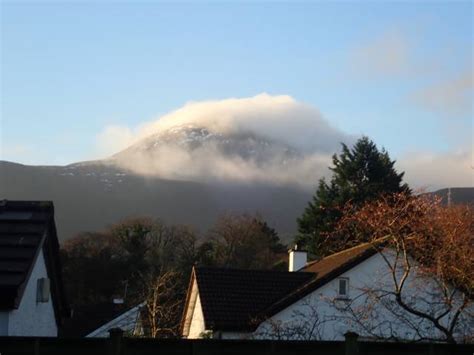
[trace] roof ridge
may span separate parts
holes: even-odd
[[[310,265],[314,265],[314,264],[333,257],[338,256],[346,252],[352,251],[353,250],[357,248],[364,247],[369,245],[373,245],[377,243],[379,243],[388,238],[389,237],[381,237],[372,241],[362,243],[357,245],[337,252],[322,258],[322,259],[312,261],[306,264],[306,265],[303,269]]]
[[[337,252],[330,255],[326,256],[321,259],[312,261],[308,263],[307,263],[305,267],[322,261],[337,256],[346,252],[352,251],[354,249],[359,248],[368,244],[371,244],[371,242],[367,242],[342,250]]]
[[[298,272],[298,273],[287,271],[289,270],[283,270],[261,269],[251,269],[224,267],[209,267],[195,266],[193,267],[197,270],[206,270],[219,271],[240,272],[253,272],[266,273],[273,272],[271,273],[290,274],[310,274],[314,272]]]

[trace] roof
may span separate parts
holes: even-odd
[[[187,311],[191,293],[191,288],[196,280],[202,307],[206,329],[228,331],[254,331],[261,320],[272,316],[367,259],[377,252],[371,243],[366,243],[334,254],[315,262],[308,263],[306,267],[297,272],[257,270],[243,270],[212,268],[194,268],[187,297],[185,312]],[[187,314],[183,314],[183,324]]]
[[[14,201],[2,200],[0,204],[0,309],[15,309],[19,307],[23,294],[40,251],[43,250],[48,276],[51,281],[51,293],[58,327],[61,323],[63,316],[67,315],[67,311],[62,282],[59,255],[59,247],[54,220],[54,208],[52,202],[46,201]]]
[[[357,260],[369,251],[375,251],[371,243],[365,243],[354,247],[335,253],[324,258],[320,260],[314,261],[307,264],[301,271],[317,273],[317,277],[318,279],[323,277],[334,271],[336,269],[348,263],[353,260]]]
[[[296,288],[308,282],[314,275],[302,272],[294,273],[278,271],[254,270],[244,270],[217,268],[202,268],[196,267],[192,273],[197,282],[204,318],[206,329],[225,330],[247,330],[252,324],[259,313],[261,311]]]
[[[88,337],[97,337],[102,336],[105,334],[108,336],[109,331],[115,328],[120,328],[124,331],[128,332],[132,332],[134,334],[142,318],[142,313],[144,312],[145,302],[143,302],[129,309],[118,316],[112,319],[108,322],[104,324],[90,333],[85,336]]]
[[[93,334],[95,332],[123,315],[136,308],[126,304],[118,304],[111,302],[103,302],[96,304],[86,305],[75,309],[71,318],[67,320],[62,335],[68,337],[82,337]]]

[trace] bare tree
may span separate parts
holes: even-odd
[[[282,254],[286,256],[286,248],[282,245],[276,232],[266,224],[261,217],[243,214],[227,214],[220,217],[211,231],[209,240],[214,250],[214,263],[219,266],[249,269],[266,269],[271,268],[274,264],[280,260]]]
[[[472,269],[474,271],[474,223],[472,209],[468,206],[442,206],[439,199],[429,198],[425,196],[409,196],[405,194],[396,194],[371,202],[354,212],[350,205],[346,207],[340,224],[333,237],[344,235],[347,239],[371,243],[383,260],[388,276],[383,280],[360,288],[358,296],[343,306],[341,315],[346,321],[356,325],[368,335],[380,338],[404,338],[409,337],[413,340],[439,340],[451,343],[472,341],[472,334],[474,334]],[[400,335],[400,329],[407,329],[406,333]]]
[[[144,336],[156,338],[171,338],[179,336],[179,320],[182,308],[182,304],[183,298],[181,294],[181,290],[177,282],[180,276],[179,274],[173,271],[167,271],[157,276],[148,276],[143,279],[147,281],[144,284],[143,297],[144,303],[142,308],[140,317],[142,332]]]
[[[315,340],[323,340],[324,324],[334,318],[331,317],[323,316],[320,311],[318,303],[310,300],[305,300],[300,307],[296,308],[291,312],[291,316],[286,320],[282,320],[268,319],[259,326],[253,336],[256,339],[294,340],[300,340],[304,341]],[[261,321],[255,320],[256,324]]]

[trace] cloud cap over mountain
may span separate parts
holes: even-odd
[[[140,173],[175,179],[234,181],[241,182],[271,182],[279,184],[296,184],[304,187],[313,186],[317,179],[327,174],[331,156],[335,151],[339,150],[341,141],[349,144],[356,139],[330,125],[315,108],[297,101],[289,96],[272,96],[264,93],[250,98],[230,99],[188,103],[181,108],[152,121],[145,123],[134,129],[118,126],[109,126],[98,136],[100,145],[112,144],[104,148],[117,149],[117,141],[131,147],[113,156],[114,161],[121,166]]]
[[[284,142],[296,148],[309,152],[319,151],[332,152],[337,148],[340,142],[345,142],[353,138],[334,127],[313,107],[297,101],[290,96],[284,95],[273,96],[265,93],[253,97],[203,101],[199,102],[189,102],[180,108],[154,120],[144,123],[133,129],[121,126],[108,126],[98,137],[98,144],[102,152],[111,154],[117,152],[117,141],[123,142],[120,148],[125,148],[142,139],[175,126],[190,125],[207,128],[211,131],[224,134],[246,132],[256,132],[268,138]]]
[[[253,97],[191,102],[176,110],[133,128],[122,126],[108,126],[97,137],[98,146],[104,156],[113,156],[108,161],[141,174],[179,180],[251,183],[259,182],[281,185],[294,185],[307,189],[314,189],[319,178],[330,175],[331,156],[340,151],[340,142],[350,145],[358,138],[333,126],[313,107],[286,95],[274,96],[264,93]],[[406,180],[412,187],[434,189],[450,186],[472,186],[472,172],[468,150],[462,152],[446,152],[442,154],[414,151],[401,152],[400,157],[392,156],[398,160],[396,165],[400,171],[406,170]],[[380,148],[384,143],[376,141]],[[446,171],[455,172],[447,175]]]

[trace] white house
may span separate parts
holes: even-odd
[[[193,269],[181,326],[183,337],[190,338],[212,337],[228,339],[237,338],[310,340],[342,340],[347,332],[355,332],[366,338],[384,338],[429,340],[443,338],[444,334],[427,319],[415,316],[400,307],[390,292],[394,292],[390,260],[395,261],[396,255],[389,249],[377,249],[367,243],[332,255],[315,262],[306,263],[306,252],[290,249],[288,272],[199,268]],[[439,319],[440,325],[447,326],[452,320],[462,300],[453,290],[452,302],[448,306],[439,301],[434,281],[417,274],[415,265],[405,283],[404,301],[408,306]],[[471,335],[474,331],[472,313],[462,312],[453,333],[460,338]],[[397,265],[396,275],[398,282],[403,275]]]
[[[0,336],[57,336],[62,324],[62,320],[68,313],[64,298],[59,261],[59,249],[54,220],[54,209],[51,202],[5,201],[0,201]]]

